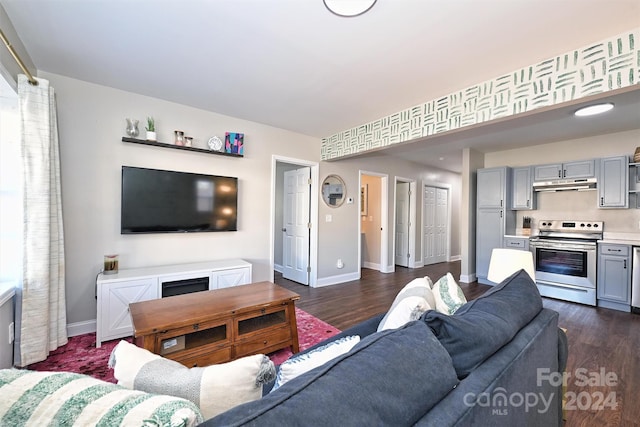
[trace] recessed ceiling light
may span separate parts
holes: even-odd
[[[323,0],[327,9],[338,16],[349,17],[357,16],[363,14],[373,7],[377,0]]]
[[[442,161],[446,158],[443,157],[439,157],[439,160]]]
[[[591,105],[586,107],[581,108],[574,113],[575,115],[580,117],[585,116],[589,116],[604,113],[614,108],[614,104],[610,103],[606,103],[602,104]]]

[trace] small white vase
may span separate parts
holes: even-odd
[[[156,141],[156,132],[148,131],[146,133],[146,139],[150,141]]]

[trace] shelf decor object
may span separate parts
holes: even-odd
[[[244,133],[229,132],[225,132],[225,152],[227,153],[238,154],[243,155],[244,145]]]
[[[134,138],[138,136],[139,134],[138,125],[139,121],[138,120],[126,118],[126,124],[127,122],[126,130],[126,134],[130,137]]]
[[[152,146],[158,147],[169,148],[186,151],[190,151],[209,154],[217,155],[221,155],[231,157],[243,157],[242,153],[229,153],[218,151],[214,151],[206,149],[195,147],[180,146],[172,144],[164,143],[156,141],[142,140],[133,138],[123,137],[122,140],[124,142],[133,143]]]
[[[635,152],[633,158],[633,162],[636,163],[640,163],[640,147],[637,147],[635,150]]]
[[[155,118],[151,117],[147,117],[146,135],[146,139],[150,141],[156,141]]]

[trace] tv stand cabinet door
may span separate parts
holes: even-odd
[[[157,278],[143,279],[105,283],[100,284],[97,303],[98,307],[97,324],[96,347],[100,347],[102,341],[131,336],[133,333],[133,328],[129,308],[130,303],[156,299],[160,298]]]
[[[250,267],[239,268],[217,271],[212,271],[212,280],[210,285],[210,289],[219,289],[241,285],[247,284],[251,283],[251,272]]]

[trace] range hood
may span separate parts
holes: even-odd
[[[534,182],[533,185],[534,191],[539,192],[570,191],[568,190],[591,190],[595,189],[597,183],[596,178],[588,178],[584,179],[568,179]]]

